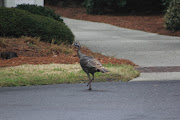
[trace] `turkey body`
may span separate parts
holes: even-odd
[[[102,72],[103,73],[108,72],[102,65],[98,60],[92,57],[88,56],[84,55],[86,56],[80,57],[80,64],[83,70],[87,73],[95,74],[93,73],[97,72]]]

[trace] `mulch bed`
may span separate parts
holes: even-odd
[[[29,41],[32,41],[32,38],[26,38],[19,38],[18,39],[14,38],[0,38],[0,41],[4,41],[5,44],[0,43],[0,53],[5,52],[16,52],[18,55],[19,56],[11,59],[2,59],[0,56],[0,67],[19,66],[17,65],[28,64],[48,64],[52,63],[67,64],[72,64],[79,63],[79,59],[77,55],[77,49],[72,46],[71,47],[72,53],[66,53],[60,52],[56,53],[52,50],[50,48],[51,44],[43,42],[39,42],[35,44],[29,44]],[[82,47],[81,52],[89,56],[92,56],[96,58],[103,64],[118,64],[116,65],[125,64],[129,64],[135,66],[136,66],[134,63],[128,60],[124,59],[118,59],[111,57],[105,56],[98,53],[94,53],[89,50],[88,48],[84,47]]]
[[[40,64],[50,64],[54,63],[61,64],[72,64],[79,63],[79,58],[76,56],[71,56],[59,55],[55,57],[51,56],[43,57],[30,57],[22,56],[10,59],[5,59],[4,61],[1,57],[0,62],[0,67],[19,66],[17,65],[27,64],[31,64],[35,65]],[[103,56],[99,58],[96,58],[103,64],[114,64],[118,65],[125,64],[129,64],[135,66],[137,66],[134,63],[128,60],[124,59],[117,59],[104,56]]]

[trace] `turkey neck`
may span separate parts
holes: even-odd
[[[77,52],[79,59],[82,54],[80,50],[82,48],[78,47],[78,51]]]

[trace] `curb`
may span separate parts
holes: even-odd
[[[154,73],[142,73],[141,72],[140,77],[134,79],[129,82],[142,81],[163,81],[176,80],[180,80],[180,72],[158,72]]]
[[[136,67],[135,69],[139,71],[141,73],[140,76],[140,77],[134,79],[129,82],[142,81],[163,81],[176,80],[180,80],[180,66],[155,66],[153,67]]]

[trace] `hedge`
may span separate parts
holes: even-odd
[[[171,0],[45,0],[45,3],[49,5],[61,5],[65,6],[80,5],[83,3],[86,8],[87,13],[90,14],[97,14],[122,13],[131,13],[135,14],[137,13],[144,14],[148,14],[161,13],[166,9],[169,4],[170,1],[173,1]]]
[[[158,13],[162,12],[163,8],[165,7],[162,7],[167,5],[169,0],[85,0],[85,4],[86,10],[88,14],[99,14],[116,13],[143,13],[145,14]]]
[[[113,12],[117,12],[118,10],[119,9],[125,5],[126,5],[126,0],[85,0],[84,6],[85,5],[87,13],[90,14],[104,14],[110,11]]]
[[[74,36],[70,29],[64,24],[60,22],[50,18],[44,16],[33,14],[29,12],[22,10],[14,8],[0,8],[1,13],[0,16],[0,36],[18,37],[25,36],[36,37],[40,37],[41,40],[47,42],[52,42],[52,39],[55,43],[64,42],[70,44],[72,44],[74,39]]]
[[[60,18],[60,15],[56,14],[55,13],[52,9],[45,7],[34,5],[24,4],[20,4],[22,5],[17,5],[16,9],[17,8],[20,9],[25,10],[34,14],[37,14],[52,18],[58,21],[63,22],[63,19]]]
[[[52,5],[58,5],[58,3],[61,3],[61,5],[66,6],[72,5],[73,4],[80,5],[86,0],[45,0],[45,2],[44,0],[45,4]]]

